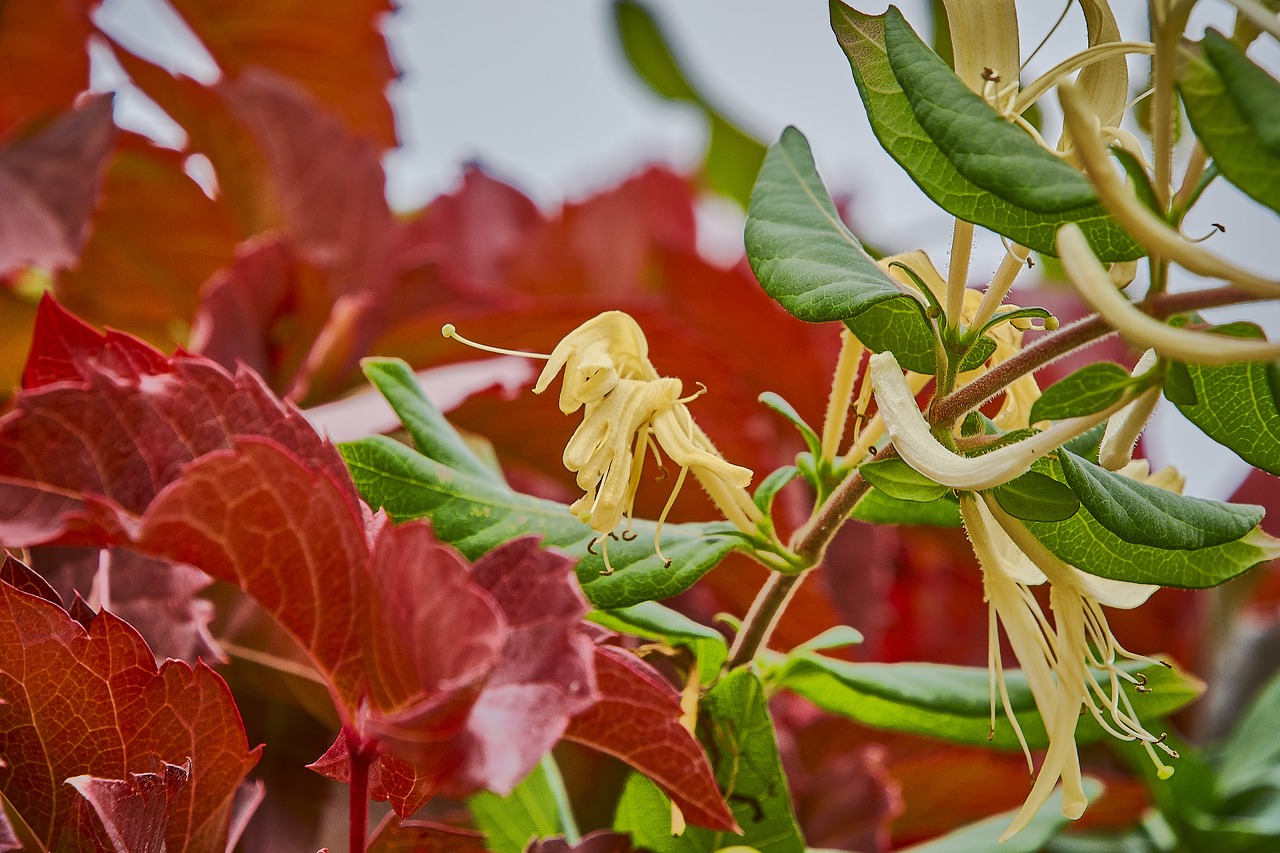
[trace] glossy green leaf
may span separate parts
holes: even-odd
[[[1248,82],[1249,75],[1238,68],[1232,67],[1232,85],[1230,89],[1214,59],[1231,67],[1230,55],[1239,50],[1211,30],[1206,36],[1202,55],[1187,58],[1178,77],[1178,86],[1190,122],[1199,140],[1212,157],[1225,178],[1254,199],[1273,210],[1280,211],[1280,151],[1269,147],[1273,128],[1263,112],[1255,126],[1252,116],[1241,110],[1241,100],[1269,101],[1272,95]],[[1250,66],[1250,61],[1241,54],[1239,59]],[[1238,91],[1243,97],[1233,96],[1231,89]],[[1261,69],[1255,69],[1261,74],[1271,80]],[[1266,134],[1266,138],[1258,134],[1260,129]]]
[[[522,853],[531,839],[562,835],[565,831],[560,816],[555,793],[545,768],[541,764],[505,798],[485,790],[467,799],[467,803],[477,827],[486,834],[486,847],[495,853]]]
[[[634,522],[635,540],[609,541],[609,557],[615,573],[603,576],[604,560],[586,549],[598,535],[569,512],[567,506],[516,492],[492,476],[481,478],[451,468],[380,435],[339,447],[361,494],[371,506],[385,508],[395,521],[429,517],[438,538],[458,548],[469,559],[474,559],[513,538],[531,533],[542,534],[545,542],[578,559],[577,575],[588,598],[598,608],[618,608],[682,593],[721,560],[734,547],[734,537],[715,535],[725,525],[669,524],[663,527],[662,551],[673,562],[669,569],[654,550],[654,522]]]
[[[1072,489],[1049,476],[1035,471],[1029,471],[1024,474],[991,490],[997,501],[1006,512],[1016,518],[1025,520],[1055,522],[1068,519],[1080,509],[1080,501]]]
[[[404,426],[419,452],[447,467],[482,478],[494,478],[494,468],[478,457],[433,404],[425,396],[410,366],[400,359],[369,358],[362,361],[362,368],[369,381],[384,397]]]
[[[851,514],[852,518],[870,523],[915,526],[959,527],[962,523],[958,499],[950,492],[935,500],[927,502],[903,501],[892,497],[877,488],[872,488],[857,504]]]
[[[1029,417],[1029,422],[1050,421],[1082,416],[1101,411],[1119,401],[1133,380],[1128,371],[1118,364],[1110,362],[1097,362],[1080,369],[1049,386],[1033,404]]]
[[[697,108],[709,123],[709,139],[703,170],[708,185],[715,191],[733,199],[745,207],[749,200],[755,177],[765,156],[766,146],[733,123],[702,94],[686,77],[660,26],[643,3],[632,0],[618,0],[613,5],[615,25],[625,55],[635,73],[657,94],[665,99],[689,104]]]
[[[862,643],[865,639],[861,632],[847,625],[837,625],[829,628],[812,638],[795,647],[792,652],[816,652],[826,650],[845,648]]]
[[[1010,853],[1038,853],[1048,841],[1058,834],[1069,821],[1062,814],[1062,789],[1059,788],[1051,795],[1028,825],[1007,841],[1001,842],[1001,837],[1017,814],[1017,809],[960,828],[924,843],[900,849],[899,853]],[[1084,778],[1083,785],[1086,796],[1091,802],[1103,791],[1103,785],[1091,778]],[[1107,853],[1119,853],[1115,849]]]
[[[989,741],[990,715],[988,670],[981,668],[919,663],[851,663],[809,653],[788,655],[773,683],[802,696],[824,710],[876,728],[922,735],[952,742],[1016,751],[1021,749],[1013,729],[1002,715],[998,716],[994,738]],[[1125,687],[1140,717],[1149,722],[1185,706],[1199,694],[1199,685],[1176,672],[1155,663],[1129,669],[1146,675],[1152,692],[1142,694]],[[1045,748],[1049,739],[1022,671],[1006,670],[1005,675],[1012,709],[1032,749]],[[1077,729],[1077,740],[1084,744],[1104,737],[1104,731],[1090,715],[1084,715]]]
[[[1263,507],[1233,504],[1184,496],[1122,476],[1066,451],[1060,451],[1058,458],[1066,483],[1098,522],[1125,541],[1165,549],[1190,550],[1225,544],[1240,539],[1256,527],[1264,515]]]
[[[1211,29],[1206,32],[1202,45],[1204,53],[1221,77],[1231,98],[1263,147],[1272,154],[1280,154],[1280,82],[1253,61],[1229,39]]]
[[[887,495],[898,500],[910,502],[928,502],[936,500],[951,491],[948,487],[938,484],[913,469],[902,458],[891,458],[864,463],[858,470],[862,477]]]
[[[710,853],[732,846],[750,846],[763,853],[804,853],[805,845],[793,812],[787,781],[783,772],[764,691],[755,673],[745,668],[729,673],[702,699],[698,731],[715,768],[716,779],[744,834],[740,836],[689,826],[681,836],[670,835],[670,802],[647,778],[634,773],[627,782],[615,813],[614,830],[631,833],[634,846],[658,853]]]
[[[884,45],[890,69],[910,104],[915,120],[959,174],[983,190],[1012,205],[1040,214],[1062,213],[1098,203],[1096,193],[1085,175],[1040,146],[1031,136],[1007,120],[968,87],[936,53],[918,37],[896,7],[890,6],[882,20]]]
[[[745,244],[751,267],[766,292],[797,318],[810,322],[845,321],[864,344],[875,351],[891,350],[905,368],[928,373],[934,372],[934,333],[921,304],[884,273],[842,221],[816,170],[807,140],[798,130],[789,127],[769,150],[753,191],[745,231]]]
[[[1087,506],[1082,505],[1079,511],[1068,520],[1057,522],[1024,522],[1028,529],[1051,551],[1066,562],[1086,572],[1117,580],[1185,588],[1203,588],[1215,586],[1239,575],[1258,564],[1280,557],[1280,541],[1255,528],[1237,541],[1191,550],[1173,550],[1128,542],[1116,535],[1091,514]],[[1049,458],[1044,467],[1056,479],[1065,482],[1060,462]]]
[[[977,338],[962,358],[958,370],[962,372],[977,369],[995,352],[997,346],[994,340],[984,335]]]
[[[1105,262],[1139,258],[1146,252],[1095,202],[1059,212],[1040,212],[1012,203],[964,176],[918,121],[911,102],[890,65],[885,45],[885,16],[869,16],[831,0],[831,19],[833,30],[850,64],[873,130],[881,144],[933,201],[956,217],[981,225],[1042,253],[1056,256],[1055,235],[1060,226],[1072,221],[1080,227],[1094,251]],[[993,110],[987,119],[1004,123]]]
[[[660,640],[670,646],[687,648],[696,655],[701,684],[709,684],[718,674],[728,654],[725,638],[717,631],[656,602],[644,602],[627,608],[592,611],[587,618],[611,630],[652,640]]]
[[[1174,365],[1170,372],[1181,376],[1196,402],[1191,405],[1174,400],[1180,411],[1210,437],[1237,453],[1247,462],[1271,473],[1280,475],[1280,411],[1272,391],[1267,363],[1244,362],[1224,366]],[[1249,323],[1233,323],[1213,328],[1214,333],[1245,337],[1263,338],[1261,330]]]

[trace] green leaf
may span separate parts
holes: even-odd
[[[496,853],[522,853],[530,840],[564,834],[565,829],[561,821],[556,797],[545,768],[541,764],[505,798],[485,790],[467,799],[467,803],[477,827],[486,834],[486,847]]]
[[[660,853],[711,853],[730,846],[750,846],[763,853],[804,853],[805,845],[793,812],[789,790],[780,761],[773,726],[767,710],[766,696],[756,675],[745,667],[727,674],[702,700],[698,731],[712,761],[718,782],[744,834],[740,836],[691,826],[680,836],[670,835],[670,802],[651,782],[638,773],[630,775],[615,813],[614,830],[631,833],[634,846]]]
[[[1252,115],[1241,110],[1241,101],[1270,101],[1275,95],[1249,81],[1252,75],[1244,71],[1231,56],[1239,50],[1217,34],[1210,30],[1206,35],[1201,55],[1187,58],[1178,77],[1178,85],[1189,120],[1198,137],[1226,179],[1260,203],[1280,212],[1280,151],[1270,147],[1275,128],[1267,117],[1268,109],[1257,117],[1258,125]],[[1251,67],[1270,81],[1272,90],[1278,84],[1240,53],[1237,60]],[[1229,86],[1215,60],[1221,60],[1230,70],[1233,82]]]
[[[1259,142],[1270,153],[1280,155],[1280,83],[1265,70],[1250,60],[1248,56],[1229,39],[1211,29],[1206,31],[1202,46],[1205,55],[1214,66],[1226,86],[1228,93],[1241,114],[1250,125]]]
[[[813,652],[843,648],[863,643],[864,639],[862,633],[848,625],[837,625],[829,628],[812,638],[795,647],[792,652]]]
[[[753,495],[753,501],[762,514],[768,516],[774,499],[779,491],[799,476],[799,468],[795,466],[785,466],[772,472],[763,479]]]
[[[932,373],[935,369],[934,333],[921,304],[883,272],[841,220],[818,174],[805,136],[790,126],[769,150],[753,191],[745,231],[745,244],[750,265],[766,292],[794,316],[809,322],[845,321],[862,342],[874,351],[891,350],[903,366],[918,372]]]
[[[339,446],[360,493],[372,507],[384,507],[396,522],[429,516],[436,535],[472,560],[519,535],[541,534],[546,542],[579,559],[576,574],[591,604],[602,609],[625,607],[682,593],[719,562],[733,547],[737,538],[716,533],[727,530],[726,525],[668,524],[663,526],[662,551],[673,562],[669,569],[654,550],[654,522],[636,521],[633,526],[636,539],[608,542],[610,561],[616,572],[603,576],[603,557],[589,553],[587,547],[598,535],[569,512],[568,506],[518,493],[491,476],[481,478],[453,469],[380,435]]]
[[[1242,718],[1237,722],[1217,752],[1218,791],[1225,798],[1241,795],[1260,786],[1280,787],[1280,676],[1275,676],[1253,700]]]
[[[1134,380],[1121,365],[1110,362],[1098,362],[1080,369],[1049,386],[1033,404],[1029,417],[1030,424],[1045,420],[1053,421],[1092,414],[1105,409],[1117,402]]]
[[[993,489],[994,496],[1002,508],[1013,517],[1024,520],[1052,522],[1061,521],[1073,516],[1080,509],[1080,501],[1072,489],[1048,476],[1036,471],[1028,472]]]
[[[1184,496],[1122,476],[1063,450],[1058,457],[1067,484],[1098,522],[1125,541],[1165,549],[1190,550],[1225,544],[1242,538],[1259,524],[1264,514],[1262,506],[1232,504]]]
[[[948,487],[939,484],[914,470],[903,460],[898,457],[864,463],[858,470],[863,478],[892,498],[912,502],[927,502],[936,500],[951,491]]]
[[[369,381],[384,397],[404,426],[419,452],[450,468],[482,478],[495,479],[493,468],[477,456],[433,404],[425,396],[410,366],[400,359],[369,358],[362,361],[362,368]]]
[[[774,684],[804,697],[826,711],[875,728],[927,736],[952,742],[1014,751],[1021,750],[1016,735],[1002,714],[998,716],[994,738],[987,740],[990,729],[989,678],[987,669],[919,663],[849,663],[810,653],[789,654]],[[1125,688],[1140,717],[1148,722],[1185,706],[1200,693],[1199,685],[1174,671],[1155,663],[1125,668],[1147,676],[1150,693],[1141,693]],[[1046,747],[1049,741],[1026,680],[1020,670],[1005,670],[1010,705],[1032,750]],[[1101,738],[1106,734],[1090,714],[1081,717],[1077,730],[1077,741],[1084,744]]]
[[[1280,475],[1280,410],[1272,392],[1267,363],[1242,362],[1223,366],[1181,365],[1173,372],[1185,374],[1191,397],[1196,401],[1192,405],[1174,400],[1183,414],[1214,440],[1236,452],[1247,462],[1270,473]],[[1232,323],[1213,328],[1214,333],[1240,337],[1263,338],[1262,331],[1250,323]]]
[[[964,372],[976,369],[982,365],[995,351],[997,346],[994,340],[984,335],[976,339],[962,358],[958,370]]]
[[[1017,814],[1017,810],[1012,810],[960,828],[924,843],[900,849],[899,853],[993,853],[1038,853],[1069,821],[1061,813],[1062,791],[1060,787],[1051,795],[1028,825],[1007,841],[1001,842],[1001,837]],[[1103,786],[1092,778],[1084,778],[1083,783],[1086,796],[1092,801],[1102,792]]]
[[[1040,146],[1032,137],[1007,120],[959,79],[949,66],[918,37],[896,8],[891,5],[883,17],[883,39],[889,65],[909,103],[916,121],[960,175],[987,192],[1015,206],[1037,213],[1060,213],[1098,203],[1096,193],[1088,179],[1082,173]]]
[[[1083,571],[1111,579],[1184,588],[1203,588],[1215,586],[1239,575],[1258,564],[1280,557],[1280,542],[1257,529],[1232,542],[1193,550],[1172,550],[1128,542],[1116,535],[1091,514],[1086,504],[1082,505],[1079,511],[1068,520],[1057,522],[1023,522],[1037,539],[1059,558]],[[1056,459],[1048,458],[1044,467],[1055,479],[1066,482],[1061,465]]]
[[[688,648],[696,656],[701,684],[706,685],[716,678],[728,654],[724,637],[717,631],[656,602],[644,602],[627,608],[593,611],[588,615],[588,619],[612,630],[653,640],[660,640],[670,646]]]
[[[885,16],[866,15],[832,0],[831,13],[832,28],[850,64],[872,128],[881,144],[933,201],[956,217],[984,226],[1046,255],[1056,256],[1055,236],[1058,229],[1068,221],[1078,224],[1098,257],[1107,262],[1139,258],[1146,252],[1095,202],[1055,212],[1040,212],[1011,202],[965,176],[918,121],[911,102],[891,67],[885,45]],[[1003,186],[1003,194],[1019,197],[1023,191]],[[992,111],[984,122],[1005,122]],[[1060,191],[1059,202],[1072,198],[1072,192]]]
[[[959,527],[962,523],[958,499],[950,492],[935,500],[927,502],[901,501],[874,487],[858,502],[851,514],[852,518],[870,523],[915,526]]]
[[[758,398],[761,403],[779,414],[798,429],[811,454],[816,458],[821,458],[821,440],[817,434],[803,419],[790,403],[774,392],[764,392]]]
[[[766,146],[733,123],[687,79],[661,28],[644,4],[630,0],[618,0],[613,5],[615,25],[625,55],[635,73],[657,94],[665,99],[690,104],[701,112],[709,124],[709,142],[703,166],[704,177],[711,189],[736,201],[745,208],[749,200],[755,177],[765,157]]]

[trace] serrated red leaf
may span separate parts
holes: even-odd
[[[87,42],[91,29],[89,14],[96,3],[83,0],[9,0],[0,7],[0,140],[11,136],[27,122],[54,114],[70,106],[78,94],[89,87],[89,62]]]
[[[239,783],[257,761],[258,750],[249,750],[241,721],[225,684],[208,666],[168,662],[157,669],[151,652],[134,629],[107,611],[96,616],[87,631],[58,606],[0,582],[0,699],[0,753],[9,765],[0,772],[2,790],[38,837],[51,846],[70,817],[77,794],[61,781],[83,774],[105,779],[126,779],[130,773],[151,773],[160,761],[178,765],[192,759],[192,780],[175,799],[165,834],[168,851],[223,850],[231,811]]]
[[[61,536],[76,517],[79,537],[125,544],[150,557],[195,567],[243,588],[296,639],[324,678],[343,720],[343,734],[316,769],[341,779],[348,771],[345,749],[385,750],[374,763],[373,793],[388,795],[405,816],[442,787],[511,789],[558,738],[572,717],[596,701],[591,634],[581,619],[588,609],[566,557],[539,549],[531,538],[505,544],[471,567],[451,548],[436,541],[426,521],[394,526],[362,505],[337,453],[290,408],[271,397],[246,370],[234,378],[206,359],[181,353],[167,358],[127,335],[90,333],[47,300],[41,323],[69,331],[64,342],[32,355],[33,378],[54,380],[22,391],[14,411],[0,421],[0,508],[18,506],[6,527],[29,542]],[[20,502],[32,491],[62,499],[64,507],[40,517]]]
[[[487,853],[484,833],[422,821],[413,820],[400,821],[393,815],[389,815],[375,831],[366,848],[367,853]]]
[[[103,201],[94,218],[93,232],[74,267],[58,278],[54,292],[68,309],[96,323],[126,329],[167,350],[186,341],[184,332],[195,315],[202,283],[230,261],[238,234],[222,201],[210,198],[184,170],[185,153],[161,148],[134,134],[120,134],[103,184]]]
[[[177,798],[190,779],[191,766],[189,761],[181,767],[165,763],[162,772],[133,773],[126,779],[106,779],[85,775],[71,778],[65,782],[83,798],[76,802],[71,819],[59,842],[64,846],[79,849],[92,849],[122,853],[163,853],[165,846],[165,830]]]
[[[591,709],[573,718],[563,737],[616,756],[653,780],[680,808],[689,823],[724,831],[739,831],[736,823],[723,799],[701,745],[680,722],[681,711],[679,694],[652,668],[628,652],[611,646],[597,646],[595,663],[601,698]]]
[[[9,414],[0,419],[0,539],[12,546],[49,543],[92,515],[96,524],[122,523],[119,510],[139,515],[162,488],[179,477],[183,465],[208,452],[230,446],[230,437],[242,434],[267,435],[287,446],[309,465],[327,474],[355,502],[355,492],[337,451],[317,435],[296,410],[277,401],[253,373],[243,369],[233,376],[208,360],[180,353],[169,358],[135,339],[119,333],[98,334],[46,297],[41,304],[35,345],[26,372],[30,382]]]
[[[385,91],[396,74],[379,24],[394,9],[390,0],[330,0],[323,2],[304,0],[171,0],[171,5],[183,17],[210,52],[226,76],[234,79],[253,66],[268,68],[288,76],[311,92],[319,101],[342,116],[349,128],[376,141],[382,149],[398,146],[392,112]],[[299,39],[299,28],[305,28],[306,39]]]
[[[52,584],[63,601],[71,601],[77,594],[92,601],[96,607],[110,610],[138,630],[159,661],[172,657],[193,664],[199,659],[220,661],[222,654],[208,627],[213,617],[213,604],[197,595],[213,582],[208,575],[192,567],[153,559],[124,548],[63,548],[48,546],[29,549],[31,566]]]
[[[113,140],[112,103],[110,96],[91,96],[77,108],[69,110],[31,136],[13,142],[0,151],[0,197],[7,199],[0,211],[0,273],[30,265],[51,269],[65,268],[75,262],[90,230],[90,221]]]

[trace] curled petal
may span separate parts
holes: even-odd
[[[560,410],[566,414],[572,413],[584,404],[598,401],[612,390],[620,378],[647,380],[657,379],[659,375],[647,358],[648,346],[644,334],[633,318],[621,311],[608,311],[588,320],[563,338],[552,352],[533,389],[533,393],[542,393],[563,369],[564,377],[559,402]]]
[[[982,95],[988,77],[998,76],[997,91],[1006,90],[1017,93],[1020,59],[1019,33],[1015,3],[1011,0],[944,0],[948,21],[951,31],[956,73],[970,89]]]
[[[1148,422],[1161,395],[1161,388],[1157,385],[1144,391],[1139,397],[1109,419],[1099,449],[1099,464],[1109,470],[1119,470],[1131,462],[1133,449],[1138,437]],[[1157,359],[1155,351],[1148,349],[1140,358],[1131,374],[1136,378],[1155,366]]]
[[[1267,361],[1280,358],[1280,345],[1264,341],[1226,337],[1173,327],[1142,312],[1118,291],[1090,248],[1083,234],[1075,224],[1067,224],[1058,231],[1057,247],[1065,271],[1083,299],[1127,340],[1136,346],[1153,349],[1161,355],[1181,361],[1202,364],[1217,365],[1245,361]]]
[[[972,458],[959,455],[946,448],[934,437],[915,400],[892,353],[884,352],[873,355],[870,360],[870,373],[878,406],[887,430],[900,456],[915,470],[942,485],[957,489],[979,491],[994,488],[1027,472],[1034,461],[1103,421],[1129,401],[1127,396],[1109,408],[1087,416],[1062,420],[1037,435]]]
[[[1070,84],[1063,82],[1058,86],[1066,124],[1075,143],[1075,151],[1103,203],[1116,220],[1150,251],[1200,275],[1224,279],[1246,291],[1265,297],[1280,297],[1280,282],[1265,279],[1231,264],[1188,241],[1149,210],[1128,190],[1114,170],[1099,139],[1095,120],[1081,94]]]

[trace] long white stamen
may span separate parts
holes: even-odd
[[[443,337],[456,340],[472,348],[501,355],[546,360],[550,358],[550,354],[545,354],[507,349],[483,344],[471,340],[458,333],[453,323],[442,325],[441,332]]]

